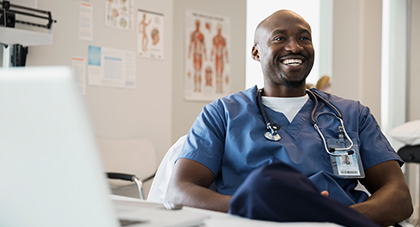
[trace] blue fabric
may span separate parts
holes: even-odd
[[[222,194],[233,195],[249,174],[257,168],[280,160],[298,170],[307,177],[313,176],[314,183],[320,188],[331,188],[330,195],[348,205],[364,201],[368,197],[365,193],[353,190],[357,184],[357,180],[344,180],[334,176],[329,155],[325,152],[321,138],[311,124],[310,116],[314,106],[314,102],[310,98],[290,124],[284,115],[266,107],[266,111],[274,123],[280,124],[281,128],[278,132],[281,137],[280,141],[269,141],[262,135],[268,130],[256,103],[257,95],[257,86],[244,91],[236,93],[215,101],[205,106],[195,121],[188,135],[179,158],[185,158],[194,160],[208,167],[216,177],[217,191]],[[355,139],[360,151],[363,164],[365,170],[379,163],[390,160],[397,160],[402,165],[402,161],[392,148],[383,134],[368,107],[363,106],[359,102],[345,99],[313,89],[312,91],[317,93],[337,107],[342,114],[345,127],[351,139]],[[336,139],[339,122],[332,114],[324,114],[318,118],[320,128],[326,139]],[[319,102],[316,115],[326,112],[331,113],[331,109]]]
[[[281,162],[277,162],[258,168],[252,172],[234,194],[230,202],[230,206],[229,213],[253,219],[265,220],[283,222],[331,222],[350,227],[377,227],[378,225],[355,210],[329,197],[322,196],[316,186],[297,170]]]
[[[368,196],[364,191],[353,190],[353,182],[347,179],[344,179],[333,174],[325,171],[321,171],[307,178],[318,187],[319,191],[327,191],[330,193],[329,197],[349,206],[358,203],[362,202],[367,200]]]

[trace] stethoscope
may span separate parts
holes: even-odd
[[[351,155],[355,152],[349,149],[353,148],[353,142],[348,135],[345,129],[341,114],[339,110],[332,104],[316,93],[306,89],[306,92],[315,104],[311,114],[311,122],[313,126],[320,136],[323,142],[324,147],[327,154],[334,156]],[[334,116],[339,120],[341,125],[339,128],[339,138],[343,138],[343,135],[350,143],[349,147],[342,148],[338,148],[330,147],[329,148],[324,136],[319,128],[316,120],[315,119],[315,113],[317,109],[318,105],[318,99],[330,108],[334,113],[322,113],[325,114],[330,114]],[[281,138],[277,131],[281,128],[281,126],[273,122],[267,113],[262,103],[262,97],[263,89],[259,89],[257,93],[257,97],[258,107],[262,115],[268,131],[264,133],[265,138],[271,141],[279,141]],[[347,152],[337,154],[333,153],[336,151],[345,151]]]

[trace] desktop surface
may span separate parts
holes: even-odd
[[[293,222],[283,223],[257,220],[253,220],[232,215],[225,213],[188,207],[184,207],[179,210],[166,210],[163,204],[156,203],[122,196],[111,195],[111,198],[114,203],[117,212],[117,216],[121,219],[126,220],[138,220],[141,222],[127,226],[132,227],[160,227],[164,226],[177,227],[236,227],[272,227],[276,226],[287,227],[337,227],[341,225],[330,223],[300,222]]]

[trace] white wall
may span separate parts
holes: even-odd
[[[408,91],[407,94],[407,107],[406,111],[407,115],[407,121],[420,120],[420,104],[419,106],[420,89],[417,88],[420,84],[420,57],[418,54],[420,51],[420,43],[417,41],[420,40],[420,14],[417,12],[420,12],[420,1],[411,1],[411,35],[410,39],[411,41],[409,45],[410,49],[409,60],[409,76],[407,86]],[[408,181],[410,188],[415,209],[411,219],[411,222],[417,226],[420,226],[420,175],[419,177],[420,170],[420,165],[416,163],[406,164],[406,170],[408,177]]]
[[[142,9],[164,14],[164,36],[160,38],[164,43],[164,59],[160,61],[137,57],[136,62],[137,69],[136,74],[137,88],[132,90],[103,87],[86,86],[86,99],[95,131],[98,137],[109,138],[130,138],[139,137],[151,139],[157,151],[159,161],[174,142],[181,136],[187,133],[192,124],[204,105],[210,102],[190,101],[184,100],[184,58],[185,10],[190,9],[231,18],[231,51],[229,55],[232,72],[230,76],[231,92],[243,90],[245,86],[245,50],[246,0],[232,0],[228,1],[218,0],[155,0],[151,1],[141,0],[135,0],[135,10]],[[78,40],[79,0],[69,0],[57,2],[53,0],[38,0],[38,8],[52,12],[52,16],[59,22],[54,26],[53,44],[49,46],[30,47],[27,59],[27,66],[49,65],[64,65],[71,66],[71,57],[75,56],[88,58],[88,45],[135,51],[137,48],[137,33],[133,31],[126,31],[105,27],[105,0],[85,0],[93,4],[93,41]]]
[[[408,95],[408,120],[416,120],[420,119],[420,107],[419,103],[420,91],[419,87],[420,83],[420,55],[417,53],[420,53],[420,42],[417,41],[420,40],[420,1],[416,0],[413,0],[411,6],[411,27],[410,58],[409,69],[410,77],[408,87],[409,91]]]
[[[333,20],[333,75],[334,79],[333,88],[333,93],[343,97],[352,99],[359,100],[365,105],[369,106],[376,119],[380,122],[381,78],[381,42],[382,0],[354,0],[352,1],[334,1],[333,11],[334,13]]]
[[[135,0],[135,10],[143,9],[164,14],[164,30],[165,36],[160,38],[164,43],[165,57],[162,61],[136,57],[136,89],[123,89],[102,87],[86,86],[86,99],[95,131],[98,137],[111,138],[131,138],[138,137],[151,139],[156,149],[159,157],[163,156],[172,143],[171,138],[171,126],[172,102],[169,98],[172,94],[172,34],[173,0],[150,1],[142,0]],[[93,41],[78,40],[78,25],[79,1],[62,1],[58,3],[53,0],[38,0],[38,8],[51,11],[54,19],[58,21],[54,26],[53,44],[49,46],[30,47],[27,62],[27,66],[44,65],[71,65],[71,57],[78,56],[88,58],[88,45],[97,45],[103,47],[132,51],[137,51],[137,31],[127,31],[105,27],[105,0],[89,0],[93,5]],[[137,14],[135,14],[135,23],[137,23]]]

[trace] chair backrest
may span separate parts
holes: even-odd
[[[159,166],[157,171],[148,196],[147,200],[154,202],[163,203],[165,198],[168,185],[171,177],[175,162],[177,158],[180,153],[187,136],[185,135],[180,137],[176,143],[170,148],[164,157]]]
[[[153,143],[148,139],[143,138],[127,139],[110,139],[98,138],[97,141],[104,164],[106,172],[116,172],[136,175],[141,180],[152,175],[157,170],[157,162],[155,149]],[[120,185],[132,184],[131,182],[115,180],[111,180],[113,184],[122,186]]]

